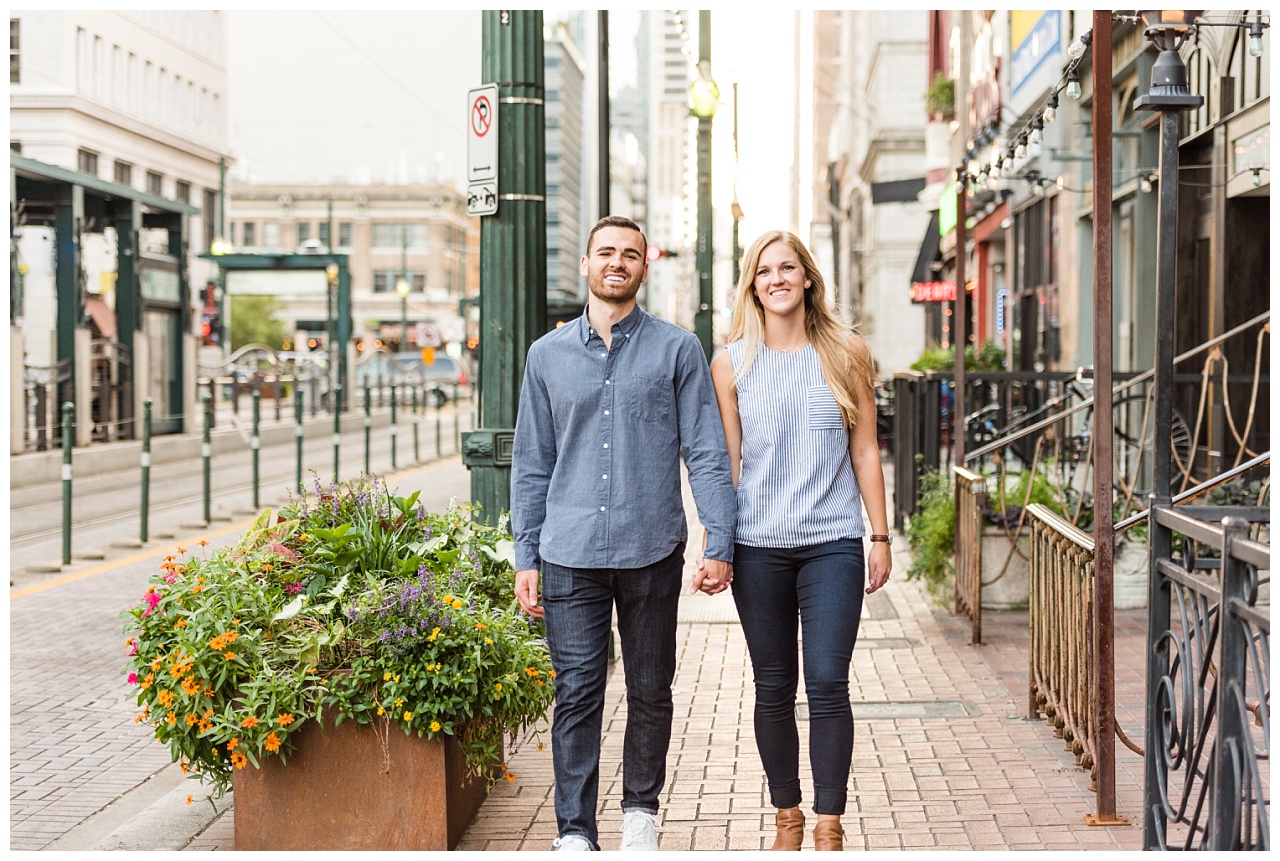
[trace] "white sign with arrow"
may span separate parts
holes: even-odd
[[[498,89],[497,84],[491,84],[470,90],[468,94],[468,178],[467,209],[469,215],[496,215],[498,204]]]

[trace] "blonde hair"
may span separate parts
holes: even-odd
[[[744,256],[733,313],[729,341],[742,340],[744,344],[744,358],[740,372],[735,372],[735,382],[742,380],[749,372],[763,342],[764,311],[753,287],[760,257],[767,247],[778,241],[787,243],[797,254],[810,284],[804,294],[804,325],[806,336],[817,352],[821,369],[828,385],[839,405],[846,428],[855,427],[860,415],[859,384],[865,384],[868,390],[874,390],[874,369],[870,350],[859,335],[843,326],[828,306],[823,278],[812,256],[799,238],[790,232],[775,230],[763,234],[753,242]]]

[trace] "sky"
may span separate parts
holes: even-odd
[[[467,90],[481,85],[481,16],[479,11],[358,12],[333,10],[268,12],[233,10],[228,15],[228,63],[232,176],[257,182],[421,182],[453,180],[461,189],[466,175]],[[713,129],[713,194],[717,207],[728,207],[733,198],[733,81],[739,82],[739,141],[738,196],[745,213],[744,232],[787,226],[791,198],[793,133],[793,12],[767,8],[748,15],[712,11],[712,71],[723,95]],[[638,17],[632,10],[610,12],[611,84],[634,78],[633,35]],[[547,24],[559,17],[557,10],[543,10]]]

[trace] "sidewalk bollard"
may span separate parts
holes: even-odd
[[[140,542],[144,545],[148,542],[149,534],[149,483],[150,461],[150,445],[152,410],[152,399],[148,397],[143,402],[142,440],[141,447],[141,481]]]
[[[393,381],[390,387],[391,402],[390,417],[391,468],[396,470],[397,464],[397,389],[396,385]]]
[[[370,415],[371,404],[370,401],[370,389],[367,383],[364,390],[364,475],[370,475],[370,469],[371,420]]]
[[[62,565],[68,565],[71,561],[72,475],[72,428],[74,405],[69,402],[64,402],[61,409],[62,417],[62,443],[63,453],[61,474],[63,487],[62,502]]]
[[[260,455],[260,392],[256,390],[252,394],[252,432],[251,439],[252,461],[252,506],[256,512],[260,504],[260,465],[259,461]]]
[[[337,485],[339,481],[339,460],[341,433],[341,415],[340,411],[342,388],[340,383],[335,385],[333,392],[333,410],[334,424],[332,441],[334,454],[333,463],[333,485]]]
[[[414,462],[420,462],[419,439],[419,427],[420,423],[419,410],[419,386],[413,387],[412,413],[413,417],[413,440]]]
[[[303,432],[304,396],[301,387],[295,385],[295,422],[296,474],[296,483],[299,493],[305,493],[302,481],[303,469]]]
[[[205,524],[211,523],[211,472],[210,468],[211,446],[212,403],[210,398],[207,394],[202,397],[203,407],[203,428],[201,452],[203,465],[202,472],[203,506],[202,511]]]

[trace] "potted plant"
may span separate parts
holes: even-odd
[[[939,71],[930,83],[927,91],[926,98],[930,117],[937,120],[948,122],[954,119],[955,113],[955,84],[954,79],[948,78],[943,72]]]
[[[127,610],[128,682],[136,687],[137,721],[148,724],[183,770],[208,785],[214,798],[236,785],[236,848],[387,849],[452,848],[492,780],[504,774],[505,753],[551,708],[554,678],[540,621],[523,614],[513,599],[513,548],[504,519],[494,528],[473,522],[469,506],[452,506],[443,513],[427,512],[414,495],[400,498],[376,478],[324,489],[261,515],[235,546],[167,557],[138,605]],[[450,794],[474,806],[470,813],[441,825]],[[433,763],[433,771],[405,760],[418,752]],[[413,790],[438,788],[440,797],[424,798]],[[374,751],[352,762],[351,750]]]

